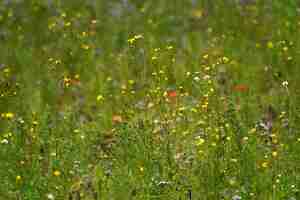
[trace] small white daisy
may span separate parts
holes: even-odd
[[[48,195],[47,193],[47,198],[50,200],[54,200],[55,198],[53,194],[49,193]]]
[[[288,87],[288,83],[289,85],[288,81],[283,81],[282,84],[283,87]]]

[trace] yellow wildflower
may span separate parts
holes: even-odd
[[[273,157],[277,157],[278,156],[278,152],[274,151],[273,150],[272,155]]]
[[[199,19],[203,17],[203,11],[199,9],[200,10],[194,10],[192,13],[192,14],[194,17]]]
[[[16,182],[20,182],[22,179],[23,178],[19,175],[17,175],[16,178]]]
[[[10,72],[10,68],[6,68],[2,71],[5,73],[9,73]]]
[[[2,113],[1,115],[3,118],[10,119],[14,118],[14,113],[9,112],[7,113]]]
[[[57,177],[61,175],[61,172],[57,170],[56,169],[53,173],[53,175]]]
[[[274,44],[270,41],[267,43],[267,47],[270,49],[274,48]]]
[[[222,59],[222,60],[224,63],[228,63],[229,62],[229,58],[224,56]]]
[[[128,80],[128,82],[131,86],[132,85],[136,82],[133,80]]]
[[[140,167],[140,172],[144,172],[144,168],[142,167]]]
[[[204,144],[205,140],[203,138],[197,137],[196,144],[197,146],[201,146],[200,145]]]
[[[102,95],[98,95],[96,98],[97,101],[101,101],[105,99],[104,98]]]
[[[268,162],[263,162],[261,166],[264,168],[267,168],[269,166]]]

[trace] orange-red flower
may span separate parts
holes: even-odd
[[[112,122],[115,123],[122,123],[123,121],[122,116],[118,115],[113,115],[112,118]]]
[[[246,92],[250,89],[249,88],[247,85],[243,84],[238,84],[234,86],[233,89],[234,91],[239,92]]]
[[[177,96],[177,92],[175,90],[171,90],[167,92],[167,97],[170,98],[176,98]]]

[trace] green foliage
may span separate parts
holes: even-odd
[[[232,1],[216,0],[172,0],[159,1],[117,0],[106,1],[88,0],[63,1],[59,0],[12,0],[0,2],[0,188],[0,199],[20,199],[24,200],[55,199],[89,200],[104,199],[147,199],[151,200],[168,199],[181,200],[204,199],[240,199],[261,200],[299,199],[300,177],[299,86],[300,82],[299,53],[299,3],[295,0],[276,1],[250,0]]]

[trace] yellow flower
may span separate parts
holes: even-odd
[[[10,68],[6,68],[2,71],[5,73],[9,73],[10,72]]]
[[[7,138],[12,137],[13,134],[10,132],[6,133],[8,134],[4,134],[4,138]]]
[[[274,151],[273,150],[272,155],[273,157],[277,157],[278,156],[278,152]]]
[[[14,117],[14,114],[12,113],[7,113],[6,116],[6,118],[10,119]]]
[[[135,35],[134,38],[136,39],[140,39],[144,37],[140,34],[139,35]]]
[[[78,129],[74,129],[73,132],[75,133],[79,133],[81,131]]]
[[[274,44],[270,41],[267,43],[267,47],[270,49],[274,48]]]
[[[140,172],[144,172],[144,168],[142,167],[138,168],[140,169]]]
[[[157,56],[153,56],[152,55],[151,60],[157,60],[158,59]]]
[[[135,81],[133,80],[128,80],[128,83],[131,85],[135,84]]]
[[[263,162],[262,165],[263,168],[267,168],[268,166],[268,162]]]
[[[130,38],[129,40],[128,38],[128,42],[131,44],[133,44],[135,40],[134,38]]]
[[[22,178],[20,175],[17,175],[16,178],[16,182],[20,182]]]
[[[90,46],[86,44],[83,44],[82,43],[81,48],[85,50],[89,50],[90,48]]]
[[[222,59],[222,60],[225,64],[229,62],[229,58],[224,56]]]
[[[65,25],[67,27],[71,26],[71,22],[66,22]]]
[[[2,113],[1,116],[4,118],[8,119],[12,119],[14,116],[14,114],[10,112],[6,113]]]
[[[140,34],[141,35],[135,35],[134,37],[130,38],[127,40],[129,44],[133,44],[136,40],[143,38],[144,37]]]
[[[80,77],[80,75],[79,74],[75,74],[74,78],[77,79],[81,78]]]
[[[204,144],[205,140],[203,138],[197,137],[196,145],[199,146],[203,144]]]
[[[249,132],[250,134],[254,134],[256,132],[256,128],[252,128]]]
[[[84,30],[81,34],[83,37],[87,36],[87,34]]]
[[[65,86],[68,87],[69,87],[71,83],[71,79],[67,77],[64,77],[63,81]]]
[[[230,185],[235,185],[236,183],[237,182],[233,179],[230,179],[229,182]]]
[[[167,50],[169,50],[173,49],[173,46],[167,46]]]
[[[201,10],[194,10],[192,13],[192,14],[194,17],[199,19],[203,17],[203,11]]]
[[[98,95],[96,99],[98,100],[96,101],[100,101],[104,100],[104,97],[102,95]]]
[[[61,175],[61,172],[57,170],[56,169],[53,173],[53,175],[57,177]]]

